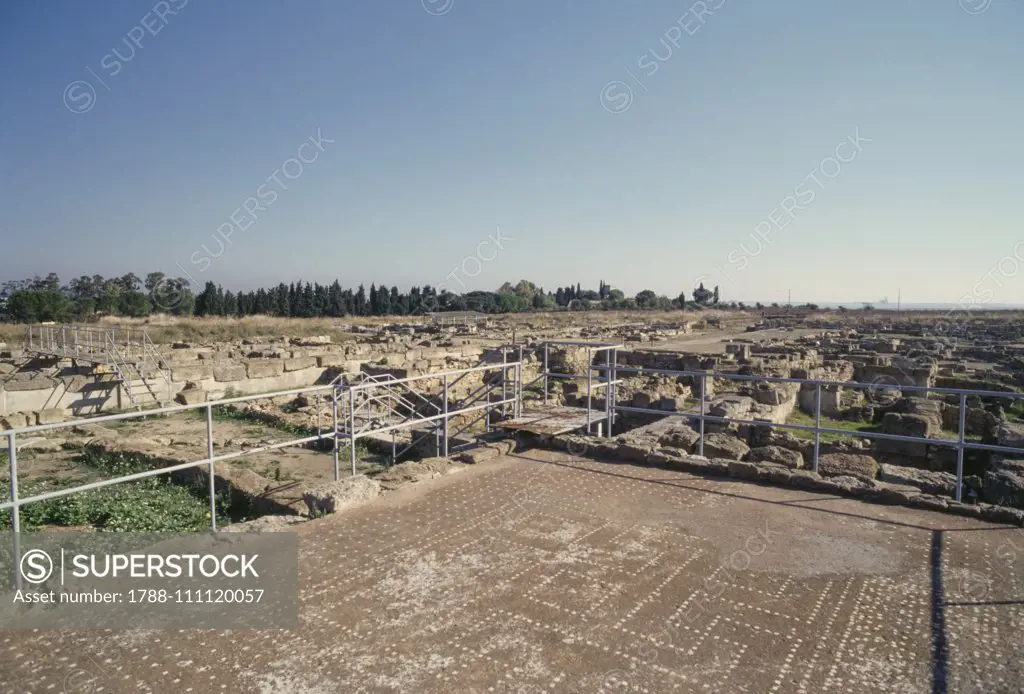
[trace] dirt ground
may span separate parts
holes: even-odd
[[[772,329],[747,332],[742,327],[719,330],[712,330],[680,336],[661,342],[654,343],[648,348],[645,344],[645,349],[690,353],[720,354],[724,353],[726,344],[730,341],[738,339],[743,340],[791,340],[811,334],[823,332],[821,330],[800,328],[791,330]]]
[[[1024,684],[1020,652],[1024,642],[1024,578],[1012,563],[1023,531],[957,517],[738,482],[707,479],[673,471],[582,460],[554,452],[531,451],[406,488],[355,510],[300,525],[300,627],[292,631],[224,631],[0,632],[0,691],[59,692],[70,676],[99,692],[140,692],[568,692],[1020,692]]]

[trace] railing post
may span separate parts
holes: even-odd
[[[698,456],[704,456],[705,422],[705,405],[706,383],[706,373],[702,372],[700,376],[700,403],[699,412],[700,416],[699,423],[699,431]]]
[[[443,380],[443,391],[442,396],[443,412],[444,416],[443,421],[443,457],[447,458],[449,454],[449,421],[448,417],[449,395],[448,389],[449,383],[448,373],[445,373]]]
[[[524,375],[524,366],[522,360],[520,360],[517,370],[518,395],[516,403],[516,417],[522,417],[524,394],[525,394],[523,381]]]
[[[356,455],[355,444],[356,440],[355,421],[354,391],[351,387],[349,390],[349,439],[350,451],[351,473],[352,478],[356,475]]]
[[[215,478],[215,469],[213,445],[213,427],[212,404],[208,404],[206,410],[207,451],[209,462],[209,490],[210,504],[211,526],[212,531],[216,532],[217,528],[216,521],[216,501]]]
[[[338,440],[338,436],[339,432],[338,427],[338,389],[336,385],[332,390],[332,404],[333,426],[334,433],[333,438],[333,463],[334,481],[337,482],[340,478],[340,460]]]
[[[518,351],[518,365],[516,368],[516,381],[518,394],[516,398],[515,415],[517,418],[522,416],[522,403],[524,395],[523,378],[523,345],[520,343]]]
[[[957,465],[956,480],[955,499],[958,503],[962,501],[963,474],[965,446],[966,422],[967,407],[966,406],[966,393],[961,393],[959,401],[959,429],[957,447]]]
[[[611,438],[614,427],[614,423],[616,419],[617,381],[617,348],[612,348],[611,353],[611,364],[609,394],[607,395],[609,403],[609,411],[608,434]]]
[[[605,434],[606,438],[610,438],[611,434],[612,416],[611,417],[612,378],[611,349],[606,349],[605,352],[606,357],[605,362],[606,367],[604,376],[605,384],[604,388],[605,402],[605,415],[606,429]]]
[[[591,400],[592,382],[592,351],[589,346],[587,349],[587,356],[588,358],[586,363],[587,377],[586,419],[586,432],[589,436],[592,428],[591,415],[591,410],[592,404]]]
[[[21,562],[20,547],[20,512],[17,475],[16,442],[16,433],[8,432],[7,437],[9,462],[10,490],[11,501],[13,505],[11,509],[13,547],[14,551],[12,565],[15,582],[15,589],[20,590],[22,585],[21,573],[18,568]]]
[[[549,346],[546,341],[544,344],[543,369],[543,378],[544,400],[544,404],[548,405],[548,362]]]
[[[819,382],[816,386],[815,409],[815,426],[814,441],[813,464],[813,472],[818,473],[819,467],[820,439],[821,407],[821,385]]]
[[[317,423],[317,435],[320,436],[322,432],[321,404],[321,393],[318,392],[316,399]]]
[[[502,370],[502,396],[501,411],[503,419],[505,417],[507,405],[505,401],[508,399],[507,392],[508,369],[507,366],[507,352],[505,347],[503,345],[502,350],[503,365]]]

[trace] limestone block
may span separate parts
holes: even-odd
[[[68,392],[77,393],[81,392],[85,389],[89,382],[89,379],[84,376],[79,375],[75,376],[71,376],[63,377],[62,380],[65,388]]]
[[[332,513],[369,501],[377,497],[380,492],[380,484],[372,479],[361,475],[354,477],[350,477],[338,482],[332,482],[303,492],[303,498],[311,513],[323,512]]]
[[[987,502],[996,504],[1009,506],[1024,507],[1024,475],[1008,470],[997,470],[984,473],[983,497]]]
[[[278,360],[272,361],[251,361],[246,364],[246,369],[248,378],[265,378],[279,376],[284,372],[284,365],[282,361]]]
[[[197,389],[191,390],[182,390],[176,395],[176,399],[180,404],[187,405],[193,405],[203,403],[207,401],[208,392]]]
[[[830,453],[820,456],[819,461],[819,472],[823,475],[859,475],[870,478],[876,478],[878,471],[878,463],[870,456],[860,454]]]
[[[660,398],[658,408],[664,411],[671,411],[678,412],[685,411],[687,404],[687,398],[684,396],[664,396]]]
[[[296,358],[284,360],[284,372],[290,372],[317,367],[317,357],[302,357],[300,358]]]
[[[0,431],[27,427],[33,425],[35,420],[34,417],[26,413],[18,413],[8,414],[0,419]]]
[[[731,460],[740,460],[750,451],[749,446],[737,437],[723,433],[712,433],[705,436],[704,449],[704,456],[711,458],[721,458]]]
[[[318,366],[322,368],[343,366],[346,362],[346,357],[344,353],[327,353],[316,357]]]
[[[64,411],[60,409],[45,409],[34,412],[37,425],[55,424],[64,421],[65,417]]]
[[[745,459],[752,462],[768,462],[780,464],[793,469],[802,468],[804,464],[803,457],[800,452],[791,450],[774,445],[770,445],[751,449]]]
[[[244,364],[222,364],[214,367],[213,372],[214,379],[219,382],[230,382],[244,380],[247,376],[247,370]]]
[[[171,377],[173,382],[199,381],[211,378],[213,375],[213,370],[211,366],[207,365],[196,365],[198,366],[176,367],[172,368]]]
[[[19,391],[44,390],[54,388],[55,382],[48,378],[44,377],[36,377],[23,379],[17,378],[6,381],[3,385],[3,389],[10,392]]]

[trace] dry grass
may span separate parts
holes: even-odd
[[[253,315],[245,318],[195,317],[186,318],[157,315],[141,319],[103,317],[96,325],[103,326],[145,327],[155,343],[218,341],[245,339],[330,335],[335,342],[353,339],[348,327],[354,325],[417,324],[423,323],[424,318],[410,316],[319,318],[284,318]],[[655,323],[678,324],[684,322],[718,321],[726,330],[756,323],[762,311],[750,309],[745,311],[701,310],[689,309],[683,312],[611,311],[526,313],[490,316],[491,324],[509,329],[516,328],[524,333],[580,326],[602,327],[635,323]],[[852,310],[847,312],[823,311],[812,314],[816,319],[833,319],[854,327],[864,321],[895,317],[893,312]],[[16,347],[24,341],[27,325],[0,323],[0,341]],[[970,319],[988,319],[1019,320],[1024,313],[1017,311],[980,311],[970,314]],[[944,312],[904,312],[903,320],[925,323],[949,319]]]
[[[96,322],[97,327],[122,326],[132,328],[145,328],[155,343],[228,341],[242,339],[328,335],[336,342],[352,339],[353,333],[347,331],[351,325],[421,324],[425,318],[410,316],[322,318],[286,318],[262,316],[239,318],[205,317],[180,317],[157,315],[140,319],[105,317]],[[580,326],[605,326],[629,323],[676,323],[714,319],[729,323],[752,323],[753,313],[708,310],[679,312],[607,311],[510,314],[491,316],[491,323],[499,326],[541,330]],[[0,323],[0,342],[17,345],[23,342],[28,326],[21,324]]]
[[[116,326],[134,328],[144,328],[155,343],[221,341],[229,341],[247,338],[300,337],[316,335],[329,335],[336,342],[352,339],[352,333],[346,331],[356,320],[347,319],[289,319],[260,316],[241,318],[184,318],[164,316],[154,316],[143,319],[117,318],[103,318],[94,325],[99,328]],[[0,341],[13,346],[23,344],[28,326],[20,324],[0,324]]]

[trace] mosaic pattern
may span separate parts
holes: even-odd
[[[0,692],[515,692],[1016,692],[1024,690],[1020,653],[1024,640],[1024,531],[962,518],[738,482],[705,479],[673,471],[576,459],[564,454],[534,451],[403,490],[350,513],[300,526],[301,627],[295,631],[119,632],[1,632],[0,637]]]

